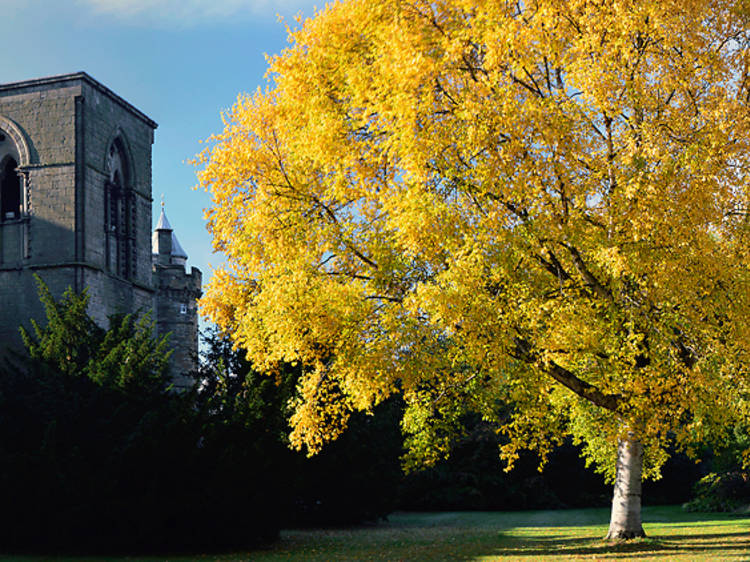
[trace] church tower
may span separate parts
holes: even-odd
[[[79,73],[0,85],[0,348],[20,346],[19,326],[33,318],[41,321],[44,317],[33,275],[38,274],[57,298],[69,287],[79,292],[86,288],[90,297],[90,314],[101,326],[107,326],[109,315],[155,310],[157,292],[151,258],[152,146],[157,123],[87,74]]]

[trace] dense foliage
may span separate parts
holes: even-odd
[[[750,448],[750,436],[746,427],[736,426],[730,438],[721,449],[709,452],[707,467],[710,471],[693,486],[691,500],[685,504],[685,508],[690,511],[721,512],[740,510],[747,510],[750,506],[750,475],[745,467],[747,452]]]
[[[284,365],[272,378],[253,370],[243,351],[234,349],[230,340],[216,331],[209,331],[205,336],[205,360],[199,376],[198,404],[205,413],[206,427],[217,436],[217,445],[224,451],[241,450],[249,444],[259,449],[270,464],[278,486],[275,495],[275,504],[286,525],[316,525],[350,523],[384,517],[396,507],[400,470],[401,438],[398,425],[399,404],[393,401],[381,405],[371,416],[358,415],[339,443],[312,459],[289,449],[288,405],[294,399],[300,375],[300,366]]]
[[[28,353],[20,354],[0,371],[0,544],[4,549],[71,550],[87,553],[109,551],[161,551],[244,547],[273,539],[281,525],[313,525],[354,522],[385,516],[395,505],[399,467],[400,443],[396,416],[365,417],[353,424],[350,436],[325,455],[313,461],[287,447],[286,402],[293,396],[299,369],[285,369],[276,380],[258,376],[226,340],[215,334],[206,339],[207,353],[193,392],[182,394],[171,393],[165,339],[154,339],[148,318],[112,317],[109,329],[99,328],[86,313],[88,298],[69,291],[57,302],[40,282],[40,294],[47,313],[47,322],[23,331]]]
[[[612,489],[592,467],[588,467],[580,455],[580,448],[567,441],[551,453],[543,471],[538,471],[540,458],[528,452],[521,455],[512,471],[504,471],[505,465],[498,456],[498,449],[504,440],[486,423],[470,419],[465,435],[453,445],[450,456],[434,465],[405,475],[400,485],[399,508],[422,511],[447,510],[499,510],[562,509],[605,506],[612,500]],[[708,471],[706,462],[698,463],[675,451],[664,465],[661,479],[644,483],[646,505],[680,504],[690,499],[694,483]]]
[[[721,473],[712,472],[700,479],[693,487],[694,497],[684,505],[688,511],[711,512],[730,512],[742,508],[747,508],[750,504],[750,480],[747,473],[739,471],[732,471]]]
[[[402,402],[391,398],[376,408],[373,415],[356,414],[342,438],[313,459],[289,449],[287,417],[301,372],[299,366],[284,365],[273,378],[254,371],[242,352],[218,332],[208,332],[204,344],[205,353],[194,392],[180,395],[170,393],[163,340],[153,340],[147,319],[114,318],[109,329],[100,329],[86,314],[87,297],[69,292],[56,303],[43,285],[39,288],[47,311],[47,324],[26,332],[27,352],[2,369],[0,384],[0,543],[4,549],[93,552],[132,551],[167,551],[245,547],[272,539],[281,526],[315,526],[352,523],[384,517],[395,508],[428,509],[526,509],[599,505],[608,499],[601,478],[583,466],[575,448],[567,446],[552,455],[546,473],[537,472],[538,458],[522,458],[515,472],[505,473],[498,458],[498,435],[479,419],[466,419],[466,435],[458,442],[450,460],[404,478],[400,471]]]
[[[111,318],[109,330],[98,327],[86,313],[88,297],[68,291],[57,303],[42,284],[39,291],[47,313],[47,325],[33,324],[33,336],[24,329],[27,354],[18,356],[1,370],[0,385],[0,543],[5,548],[44,550],[63,549],[90,553],[103,550],[171,550],[249,544],[275,537],[280,520],[273,510],[275,503],[272,463],[252,440],[225,452],[206,426],[206,420],[195,407],[193,395],[171,394],[167,364],[166,339],[153,339],[153,325],[145,318]]]

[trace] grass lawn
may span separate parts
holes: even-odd
[[[679,506],[644,507],[644,525],[648,538],[624,543],[610,543],[601,539],[606,533],[609,509],[506,512],[395,513],[385,522],[377,525],[340,529],[308,530],[284,530],[278,543],[264,550],[233,554],[168,557],[173,561],[204,560],[229,561],[250,560],[259,562],[289,560],[321,561],[368,560],[410,561],[457,560],[489,561],[494,560],[600,560],[623,559],[654,560],[750,560],[750,516],[684,513]],[[110,558],[142,562],[168,559],[164,557]],[[75,560],[79,562],[85,558],[55,558],[56,562]],[[0,556],[0,561],[33,559]]]
[[[644,508],[644,525],[648,538],[619,544],[605,541],[610,509],[559,510],[555,511],[497,512],[398,513],[391,516],[387,523],[376,526],[341,530],[283,531],[281,542],[266,551],[253,553],[252,560],[271,561],[295,559],[306,560],[474,560],[479,561],[502,560],[597,560],[601,559],[676,560],[750,560],[750,516],[686,513],[678,506]]]

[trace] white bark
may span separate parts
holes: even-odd
[[[638,537],[645,537],[641,517],[641,485],[643,454],[643,447],[641,442],[631,436],[620,441],[618,447],[618,456],[616,468],[616,476],[609,531],[606,539],[630,539]]]

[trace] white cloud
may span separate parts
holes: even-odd
[[[301,11],[306,17],[313,15],[314,0],[77,0],[78,4],[85,6],[97,13],[113,16],[136,23],[150,24],[156,22],[166,23],[168,22],[192,25],[208,22],[224,21],[257,17],[272,19],[278,14],[289,18]]]

